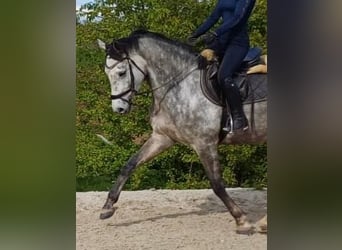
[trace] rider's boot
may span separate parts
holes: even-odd
[[[243,110],[243,106],[239,90],[232,78],[229,77],[224,79],[223,90],[223,94],[227,105],[227,109],[230,110],[231,118],[232,121],[231,124],[227,124],[223,129],[225,131],[229,131],[230,133],[241,130],[244,131],[248,129],[248,121],[245,115]]]

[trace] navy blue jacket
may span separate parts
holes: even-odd
[[[247,26],[247,21],[250,15],[255,4],[255,0],[219,0],[215,8],[211,14],[203,24],[194,32],[193,36],[198,37],[205,33],[222,17],[223,23],[217,28],[215,32],[218,36],[218,40],[213,44],[209,47],[215,50],[223,50],[227,47],[230,42],[240,43],[249,45],[249,42]]]

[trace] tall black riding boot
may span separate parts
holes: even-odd
[[[243,106],[239,90],[237,86],[235,84],[232,78],[225,78],[224,82],[223,91],[224,96],[226,100],[227,105],[230,105],[227,107],[231,114],[232,120],[232,124],[230,129],[226,127],[222,129],[224,130],[232,132],[239,130],[243,130],[243,131],[248,129],[248,121],[245,115],[243,110]]]

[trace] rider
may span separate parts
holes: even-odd
[[[242,102],[240,96],[239,90],[233,80],[233,75],[240,66],[249,49],[249,39],[247,27],[247,21],[251,13],[255,3],[255,0],[219,0],[215,8],[211,14],[203,24],[199,26],[197,30],[188,38],[189,43],[195,43],[198,37],[206,33],[222,16],[223,22],[214,32],[209,32],[203,36],[203,40],[207,43],[207,48],[200,53],[209,61],[213,59],[215,54],[221,62],[220,68],[218,74],[218,80],[223,90],[224,97],[229,110],[230,109],[233,122],[231,131],[244,130],[248,129],[248,122],[243,110]],[[226,127],[222,129],[227,131],[230,129]]]

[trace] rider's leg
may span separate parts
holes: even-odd
[[[218,76],[218,80],[221,85],[224,97],[228,106],[228,110],[230,110],[231,116],[233,121],[231,130],[225,126],[224,130],[229,130],[233,131],[240,130],[246,130],[248,127],[248,122],[245,115],[243,111],[243,107],[238,87],[233,80],[233,75],[238,69],[240,67],[243,60],[248,51],[249,47],[248,45],[238,44],[232,44],[227,47],[221,63],[219,72]]]

